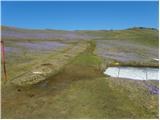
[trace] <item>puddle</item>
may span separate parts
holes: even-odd
[[[110,76],[113,77],[123,78],[127,78],[135,80],[159,80],[159,70],[158,68],[142,67],[110,67],[106,69],[104,73],[105,74]]]

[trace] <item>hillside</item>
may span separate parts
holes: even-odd
[[[94,38],[94,35],[89,35],[85,34],[81,35],[81,34],[74,31],[70,31],[58,30],[39,30],[23,29],[11,27],[8,27],[2,26],[2,38],[6,38],[11,39],[15,38],[20,39],[42,39],[40,40],[44,39],[53,40],[59,39],[57,40],[65,40],[63,39],[67,40],[88,39]]]
[[[159,35],[159,31],[155,29],[145,28],[128,28],[130,29],[122,30],[107,30],[91,31],[78,31],[78,33],[90,35],[95,35],[99,38],[97,39],[106,40],[128,40],[142,44],[149,45],[158,46]]]
[[[5,49],[5,57],[8,80],[5,82],[3,70],[2,71],[2,118],[31,118],[46,118],[44,119],[52,118],[86,118],[113,119],[118,118],[124,119],[128,118],[132,119],[137,118],[159,118],[158,107],[159,103],[158,102],[159,93],[154,89],[159,89],[159,80],[135,80],[127,78],[110,77],[110,76],[104,74],[104,70],[113,66],[135,66],[140,68],[145,67],[158,68],[159,65],[157,60],[159,55],[158,54],[159,49],[158,40],[158,30],[147,28],[132,28],[124,30],[99,30],[95,31],[91,30],[74,31],[52,30],[36,30],[24,29],[2,26],[2,40],[4,41]]]
[[[144,44],[158,46],[159,32],[159,31],[155,29],[145,28],[140,28],[142,27],[136,28],[131,28],[124,30],[97,30],[93,31],[87,30],[76,31],[78,30],[73,31],[55,30],[39,30],[23,29],[10,27],[2,26],[2,38],[11,38],[32,39],[53,39],[51,40],[58,39],[73,39],[91,39],[116,40],[130,40]]]

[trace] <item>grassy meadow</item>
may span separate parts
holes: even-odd
[[[159,94],[151,94],[149,89],[145,86],[146,84],[150,85],[159,86],[159,81],[150,80],[146,81],[133,80],[120,78],[114,78],[104,75],[103,73],[106,68],[110,66],[115,66],[118,61],[120,66],[145,66],[158,67],[158,62],[152,59],[154,58],[158,58],[158,30],[145,28],[134,28],[123,30],[116,30],[84,31],[68,31],[46,30],[30,30],[6,27],[2,27],[2,39],[5,43],[6,57],[6,63],[8,79],[7,81],[4,80],[3,69],[1,74],[2,76],[2,118],[32,118],[38,119],[39,118],[86,118],[113,119],[118,118],[122,119],[127,118],[141,118],[145,119],[146,118],[151,119],[159,118],[158,103]],[[46,80],[30,86],[20,86],[12,84],[15,78],[43,64],[48,64],[55,60],[61,60],[57,57],[66,53],[70,50],[73,51],[67,55],[77,54],[71,59],[63,59],[68,61],[66,63],[55,75],[50,76]],[[80,44],[88,46],[79,53],[76,54],[76,49],[71,50]],[[58,62],[58,67],[62,62]],[[9,36],[8,34],[12,35],[13,32],[13,36]]]

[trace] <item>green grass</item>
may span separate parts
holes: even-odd
[[[89,43],[89,45],[87,49],[85,51],[75,58],[75,60],[71,63],[73,64],[77,64],[87,66],[85,65],[90,66],[96,66],[101,64],[102,62],[101,57],[100,59],[97,55],[93,54],[93,50],[94,51],[96,46],[96,42],[93,40],[91,40],[86,43]]]
[[[90,66],[99,66],[102,62],[100,58],[95,55],[83,53],[84,54],[79,55],[73,63],[75,64],[79,64],[85,66],[85,65]]]
[[[151,95],[146,96],[141,94],[146,94],[144,90],[140,89],[142,91],[134,91],[137,89],[134,84],[135,83],[128,83],[126,84],[134,87],[132,89],[128,89],[123,86],[119,85],[115,86],[115,84],[119,84],[111,81],[110,79],[106,80],[106,79],[101,77],[101,78],[90,79],[86,79],[81,81],[77,81],[73,83],[63,92],[58,95],[53,99],[53,103],[49,105],[51,106],[48,108],[54,110],[54,113],[50,114],[53,118],[106,118],[111,118],[109,119],[118,118],[156,118],[156,115],[158,115],[157,111],[158,107],[152,103],[149,103],[150,100],[157,101],[159,97],[155,96],[154,95],[152,100]],[[153,104],[154,105],[152,109],[146,108],[149,106]],[[151,104],[149,105],[143,106],[146,104]],[[44,113],[44,117],[45,119],[45,115]]]

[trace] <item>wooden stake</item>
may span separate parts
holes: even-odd
[[[4,74],[5,80],[7,80],[7,75],[5,61],[5,52],[4,43],[1,39],[1,57],[3,58],[1,58],[3,66]]]

